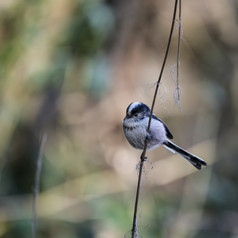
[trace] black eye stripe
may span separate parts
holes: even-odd
[[[137,107],[138,108],[134,108],[131,112],[132,115],[135,114],[139,113],[139,108]]]
[[[144,104],[142,104],[134,108],[131,112],[132,115],[137,113],[144,112],[149,112],[150,111],[149,107]]]
[[[144,114],[148,114],[150,111],[149,107],[146,105],[145,104],[136,102],[137,103],[132,103],[127,107],[126,114],[129,115],[142,114],[140,113]]]

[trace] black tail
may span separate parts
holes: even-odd
[[[200,170],[202,165],[206,166],[207,164],[204,160],[188,152],[175,144],[168,140],[162,145],[164,146],[168,149],[172,151],[174,153],[178,153],[186,159],[193,165],[198,169]]]

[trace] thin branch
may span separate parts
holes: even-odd
[[[42,163],[42,159],[44,147],[47,138],[47,134],[45,133],[44,133],[41,139],[40,147],[36,163],[36,167],[35,182],[34,188],[33,205],[33,210],[32,227],[32,238],[35,238],[36,236],[37,217],[37,210],[38,198],[39,188],[40,178]]]
[[[180,99],[180,93],[179,80],[180,64],[180,51],[181,35],[181,30],[182,26],[181,25],[181,0],[179,0],[179,12],[178,29],[178,40],[177,57],[177,76],[176,85],[175,98],[176,103],[178,103],[179,105]]]
[[[134,209],[133,224],[131,232],[132,236],[130,237],[134,238],[137,233],[137,215],[138,205],[140,190],[141,183],[142,173],[143,166],[145,159],[143,159],[141,158],[139,170],[138,180],[136,196]]]
[[[175,25],[177,6],[178,0],[175,0],[173,16],[170,33],[168,41],[167,47],[164,58],[159,77],[158,78],[152,103],[150,115],[147,129],[148,134],[150,131],[151,121],[153,113],[153,111],[156,99],[157,96],[160,83],[163,73],[164,69],[167,59],[171,43],[172,36],[174,28],[174,23]],[[137,221],[137,214],[139,197],[141,184],[142,173],[144,162],[146,159],[146,155],[148,140],[147,136],[145,139],[144,148],[142,153],[140,157],[141,161],[140,162],[140,167],[139,171],[137,189],[136,194],[134,211],[133,222],[131,233],[131,238],[134,238],[137,230],[137,225],[136,227]]]

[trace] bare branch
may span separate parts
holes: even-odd
[[[175,0],[173,16],[170,33],[166,50],[164,58],[159,77],[158,78],[152,103],[149,121],[148,123],[147,132],[149,133],[151,124],[152,114],[153,116],[153,111],[160,83],[163,73],[164,69],[167,59],[171,43],[172,35],[174,28],[174,23],[175,25],[177,6],[178,0]],[[138,237],[137,232],[137,214],[139,197],[141,184],[142,173],[144,162],[146,159],[146,155],[148,140],[147,136],[145,139],[144,148],[142,153],[140,157],[141,161],[140,162],[140,166],[138,180],[136,196],[135,203],[134,211],[133,222],[131,233],[131,238],[133,238]]]
[[[174,95],[175,102],[180,106],[180,93],[179,80],[180,64],[180,51],[181,35],[181,0],[179,0],[179,12],[178,29],[178,40],[177,57],[177,74],[176,87]]]

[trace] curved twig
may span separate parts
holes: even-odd
[[[167,59],[171,43],[172,36],[176,19],[176,15],[177,7],[178,0],[175,0],[173,16],[170,33],[166,50],[164,58],[159,77],[158,78],[154,94],[152,103],[150,115],[148,124],[147,131],[149,134],[151,124],[152,114],[153,116],[153,111],[160,83],[163,73],[164,69]],[[131,238],[134,238],[137,230],[137,214],[139,197],[141,184],[142,172],[143,166],[146,159],[146,155],[148,140],[147,136],[145,139],[144,148],[142,153],[140,157],[140,165],[138,179],[137,189],[136,194],[134,211],[133,222],[131,233]]]

